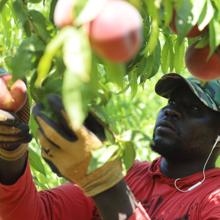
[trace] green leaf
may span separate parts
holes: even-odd
[[[19,20],[22,24],[23,25],[27,22],[28,18],[27,12],[24,7],[21,1],[14,1],[13,4],[13,8],[14,12]]]
[[[2,11],[4,7],[8,0],[1,0],[0,5],[0,13]]]
[[[212,0],[214,6],[216,7],[217,11],[220,11],[220,1],[218,0]]]
[[[28,12],[28,16],[29,16],[32,22],[32,24],[34,28],[34,30],[33,30],[45,43],[49,41],[50,37],[50,32],[48,27],[48,23],[45,17],[39,12],[35,10],[32,10]]]
[[[31,53],[21,49],[12,60],[10,68],[11,68],[11,72],[12,72],[15,79],[22,78],[27,75],[32,68],[33,68],[33,64],[32,55]],[[28,60],[29,62],[26,61]]]
[[[185,50],[185,43],[181,38],[177,38],[175,45],[174,54],[175,52],[174,59],[174,66],[175,70],[177,73],[181,73],[182,70],[184,66]]]
[[[147,7],[147,11],[149,15],[150,16],[156,20],[158,21],[159,19],[159,13],[160,5],[160,1],[150,0],[145,0],[146,2]]]
[[[42,54],[45,47],[44,43],[36,36],[34,34],[33,36],[24,40],[21,44],[17,51],[15,56],[12,58],[10,67],[12,71],[14,79],[23,78],[28,75],[30,75],[40,56]]]
[[[133,164],[136,157],[136,154],[133,142],[129,141],[131,142],[122,143],[124,144],[124,149],[122,158],[124,163],[124,165],[126,170],[130,170],[129,169]]]
[[[152,22],[151,27],[152,25],[151,30],[150,37],[147,43],[146,44],[145,53],[144,51],[145,56],[148,56],[152,54],[156,47],[158,42],[159,34],[159,25],[157,20],[155,19],[153,19]]]
[[[172,19],[173,15],[173,3],[169,0],[163,0],[162,2],[164,9],[164,18],[165,26],[168,26],[170,23]]]
[[[50,6],[49,17],[50,22],[54,23],[54,13],[56,5],[58,0],[51,0]]]
[[[145,81],[146,79],[150,79],[152,77],[158,72],[160,65],[160,61],[161,49],[159,41],[158,40],[157,46],[152,54],[146,58],[144,65],[145,68],[144,69],[142,73],[142,77],[141,81]]]
[[[133,98],[136,94],[138,90],[138,77],[137,72],[133,71],[131,73],[130,71],[129,77],[129,81],[131,89],[131,94]]]
[[[209,44],[211,49],[210,54],[210,55],[213,54],[216,49],[220,44],[220,19],[219,19],[215,17],[215,19],[214,17],[210,23],[209,28]]]
[[[192,16],[193,14],[192,24],[193,26],[197,24],[199,20],[200,16],[201,15],[206,4],[207,0],[193,0],[192,3],[193,7],[192,5]]]
[[[79,128],[82,124],[86,116],[87,112],[88,104],[91,98],[94,93],[91,89],[91,87],[88,83],[90,82],[90,75],[92,68],[91,52],[90,49],[87,37],[84,32],[78,31],[80,30],[71,29],[71,31],[65,39],[63,50],[64,56],[64,62],[66,65],[67,69],[64,75],[63,88],[63,100],[65,108],[70,119],[75,129]]]
[[[43,0],[29,0],[30,3],[36,3],[34,4],[39,3]]]
[[[125,65],[120,63],[113,63],[109,61],[105,60],[104,62],[104,66],[107,74],[108,80],[112,82],[117,84],[120,88],[123,88],[124,84],[125,69]]]
[[[116,145],[109,145],[111,146],[104,147],[104,146],[98,149],[99,150],[94,150],[92,153],[92,157],[90,161],[90,163],[88,167],[88,171],[87,172],[88,174],[94,171],[102,166],[108,161],[109,161],[111,157],[115,154],[118,149],[118,146]]]
[[[96,56],[93,54],[92,53],[91,68],[90,81],[89,83],[91,91],[91,95],[94,97],[97,97],[98,96],[99,82],[99,76],[100,78],[98,67],[98,62]]]
[[[169,67],[170,71],[173,71],[174,67],[174,38],[175,40],[177,39],[172,36],[171,38],[167,38],[169,39],[168,42],[170,44],[169,49],[169,53],[170,63]]]
[[[62,79],[61,75],[60,77],[55,75],[54,73],[53,75],[51,75],[47,78],[46,79],[43,83],[43,88],[45,89],[45,93],[47,94],[52,93],[56,94],[61,95],[62,89]]]
[[[211,40],[209,36],[210,34],[210,29],[209,31],[209,35],[206,35],[203,37],[197,42],[195,47],[198,48],[202,48],[208,45],[209,44],[209,40]]]
[[[69,71],[66,71],[64,75],[63,85],[62,94],[64,106],[67,113],[74,128],[77,129],[82,125],[87,113],[86,110],[86,106],[87,102],[84,106],[84,101],[85,101],[82,96],[82,92],[81,91],[83,86],[83,82],[73,73]]]
[[[159,24],[160,20],[159,15],[160,3],[159,1],[149,0],[146,1],[147,9],[149,15],[151,20],[151,25],[149,38],[147,42],[146,41],[146,46],[144,50],[144,53],[146,57],[152,54],[156,47],[158,42],[159,34]]]
[[[65,28],[61,31],[51,40],[47,46],[43,56],[42,57],[38,65],[38,76],[35,83],[36,87],[40,87],[42,83],[47,76],[48,72],[49,73],[52,63],[53,59],[58,52],[60,52],[61,49],[65,41],[68,37],[72,35],[72,31],[73,31],[71,27],[67,27],[69,28]]]
[[[163,72],[163,73],[167,73],[170,66],[170,61],[171,57],[170,54],[171,56],[170,51],[170,44],[168,40],[166,40],[164,45],[162,49],[161,56],[161,68]]]
[[[35,185],[39,188],[41,189],[39,190],[46,190],[50,188],[48,185],[48,181],[47,183],[44,179],[43,181],[41,177],[40,179],[37,175],[35,177],[34,168],[33,170],[33,178]]]
[[[198,26],[199,30],[203,30],[209,23],[213,17],[215,13],[214,7],[213,6],[209,0],[207,0],[205,5],[198,21]]]
[[[193,21],[193,17],[191,13],[192,8],[192,4],[191,0],[179,0],[181,1],[177,1],[176,16],[176,26],[177,32],[179,36],[179,37],[183,39],[187,34],[193,26],[192,21]]]
[[[33,115],[34,114],[30,114],[30,116],[29,125],[31,129],[31,133],[36,139],[37,141],[37,136],[39,127]]]
[[[78,77],[82,80],[82,81],[87,82],[89,81],[91,68],[91,51],[90,46],[87,35],[84,31],[80,31],[75,29],[70,29],[73,31],[69,33],[69,34],[65,39],[64,45],[63,48],[63,59],[65,64],[68,71],[74,73],[72,74]]]
[[[29,159],[31,166],[32,167],[37,171],[44,175],[45,177],[46,175],[46,174],[43,163],[42,164],[41,158],[37,153],[30,148],[29,149]]]

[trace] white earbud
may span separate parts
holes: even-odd
[[[181,179],[179,178],[175,179],[174,184],[175,187],[178,191],[183,192],[187,192],[191,191],[196,188],[204,182],[206,177],[205,176],[205,169],[207,164],[214,149],[220,141],[220,135],[218,135],[214,144],[211,150],[209,155],[208,156],[203,168],[203,179],[187,189],[188,190],[181,190],[177,185],[177,181]]]
[[[220,135],[218,135],[216,141],[216,145],[219,141],[220,143]]]

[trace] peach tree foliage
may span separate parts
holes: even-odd
[[[121,156],[125,169],[129,169],[137,153],[138,158],[151,160],[152,153],[145,146],[149,145],[155,113],[163,101],[154,96],[153,85],[160,75],[169,72],[188,73],[185,69],[184,57],[187,46],[196,43],[199,48],[209,44],[212,54],[220,43],[220,0],[128,0],[128,2],[136,7],[143,19],[143,42],[138,54],[127,63],[115,63],[98,56],[92,48],[90,42],[83,26],[86,21],[93,19],[97,4],[101,0],[75,0],[74,15],[75,24],[61,29],[56,27],[54,23],[54,9],[58,0],[0,0],[0,65],[11,72],[15,80],[19,78],[26,78],[29,92],[30,103],[41,102],[47,107],[46,96],[50,93],[55,93],[61,95],[67,112],[70,118],[74,122],[76,127],[81,125],[89,111],[94,111],[106,124],[106,132],[109,139],[102,151],[94,154],[95,159],[91,165],[90,170],[94,169],[99,166],[114,155]],[[39,156],[39,149],[35,139],[30,146],[30,159],[33,171],[36,176],[37,185],[41,188],[45,188],[62,183],[62,179],[56,180]],[[197,24],[199,31],[208,28],[206,32],[194,38],[188,38],[187,34]],[[175,11],[176,15],[174,23],[176,27],[177,35],[171,31],[170,27]],[[34,136],[37,128],[34,121],[31,117],[30,126]],[[114,143],[112,142],[111,131],[114,135]],[[51,110],[47,106],[48,116]],[[48,177],[53,181],[46,182]]]

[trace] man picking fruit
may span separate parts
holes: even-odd
[[[98,219],[113,220],[132,219],[145,220],[153,219],[176,220],[186,219],[195,220],[214,220],[220,219],[220,169],[215,167],[215,162],[219,154],[220,126],[220,81],[211,81],[202,86],[196,79],[185,79],[176,74],[167,74],[160,79],[156,85],[155,89],[158,94],[168,99],[168,104],[161,109],[156,120],[151,148],[162,156],[151,163],[147,162],[135,162],[127,174],[123,179],[120,160],[116,159],[109,162],[88,175],[87,170],[92,150],[101,147],[104,135],[102,126],[98,123],[92,115],[88,115],[84,125],[78,130],[73,129],[63,108],[61,100],[58,96],[52,95],[47,98],[52,109],[57,116],[58,121],[51,120],[44,113],[42,105],[38,104],[34,107],[33,113],[39,126],[39,138],[42,149],[42,155],[51,166],[55,172],[69,180],[70,182],[59,187],[45,191],[37,192],[30,171],[27,151],[24,146],[30,139],[27,123],[20,118],[20,112],[25,112],[25,106],[16,113],[1,111],[0,138],[0,220],[21,220],[25,219],[32,220],[87,220]]]

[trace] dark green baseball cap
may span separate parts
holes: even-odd
[[[192,77],[188,78],[185,78],[178,74],[174,73],[168,73],[170,74],[166,74],[159,79],[155,86],[155,90],[157,94],[163,97],[168,98],[169,98],[172,92],[179,86],[184,84],[189,86],[189,87],[192,91],[201,101],[203,103],[208,107],[215,111],[216,111],[220,112],[220,80],[213,80],[205,82],[203,82],[197,79]]]

